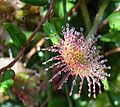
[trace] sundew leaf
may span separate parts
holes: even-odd
[[[48,4],[48,0],[19,0],[21,1],[25,3],[26,3],[37,6],[43,6]]]
[[[57,32],[55,28],[51,23],[47,22],[44,24],[43,30],[44,28],[44,30],[47,34],[47,36],[48,34],[50,38],[52,42],[52,43],[57,44],[58,44],[58,40],[57,37],[53,37],[55,36],[56,33],[57,35]]]
[[[19,48],[24,45],[27,39],[26,40],[26,35],[16,26],[11,23],[4,23],[4,26],[5,28],[8,32],[13,41],[17,48],[18,47]]]
[[[120,31],[120,12],[118,10],[117,12],[113,12],[113,13],[109,15],[108,20],[110,28],[117,31]]]

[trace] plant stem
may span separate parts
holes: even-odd
[[[84,0],[80,0],[80,7],[81,11],[85,24],[86,29],[86,33],[88,33],[91,27],[91,24],[90,17],[86,3],[86,1]]]
[[[26,49],[29,45],[31,41],[35,36],[37,32],[41,29],[43,25],[48,18],[52,11],[54,0],[51,0],[49,8],[45,16],[37,27],[34,31],[30,37],[26,42],[25,44],[22,48],[20,52],[14,60],[6,66],[0,69],[0,73],[5,71],[7,68],[11,68],[20,58],[22,56]]]
[[[48,106],[51,101],[53,97],[53,90],[52,85],[49,81],[48,83],[48,88],[47,92],[48,100]],[[47,76],[48,80],[50,80],[52,77],[52,73],[49,69],[47,72]],[[50,52],[46,51],[45,54],[45,60],[48,60],[50,57]],[[46,41],[45,43],[45,47],[48,47],[49,41]],[[48,68],[50,64],[48,62],[45,66],[45,68]]]
[[[93,25],[89,33],[88,34],[88,38],[89,36],[90,35],[95,35],[97,31],[99,25],[103,17],[104,12],[109,4],[111,0],[104,0],[103,3],[99,9],[98,13],[96,15],[94,20]]]
[[[79,2],[74,6],[72,7],[70,11],[69,11],[67,15],[70,16],[76,12],[78,11],[76,10],[78,10],[80,6],[80,2]]]
[[[72,102],[69,95],[68,85],[66,83],[65,88],[66,93],[69,106],[69,107],[73,107]]]
[[[66,0],[63,0],[63,7],[64,15],[65,25],[68,21],[67,15],[66,4]]]

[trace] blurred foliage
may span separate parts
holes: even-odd
[[[13,68],[5,71],[0,75],[0,107],[120,107],[120,11],[120,0],[84,0],[84,2],[80,2],[83,0],[55,0],[53,11],[48,19],[44,24],[41,30],[37,33],[35,37],[31,42],[21,59],[15,64]],[[68,87],[64,86],[62,90],[57,90],[57,85],[61,77],[58,77],[52,84],[48,82],[47,75],[49,79],[53,71],[50,73],[45,72],[42,62],[46,61],[50,56],[54,56],[55,53],[44,52],[40,49],[50,45],[58,43],[58,39],[53,35],[58,35],[62,38],[61,32],[62,28],[65,24],[67,20],[70,26],[74,26],[78,31],[81,26],[84,30],[85,36],[87,36],[87,33],[96,32],[95,35],[101,34],[101,38],[98,42],[102,48],[100,52],[106,56],[108,60],[108,65],[110,65],[112,69],[106,72],[110,72],[111,76],[108,80],[103,82],[103,87],[105,87],[101,95],[98,94],[96,99],[88,98],[87,93],[87,85],[85,82],[81,97],[79,99],[77,95],[79,82],[81,80],[77,80],[76,88],[72,97],[69,97],[68,93],[70,89],[71,83],[72,78],[70,78],[68,83]],[[48,5],[50,4],[50,0],[0,0],[0,69],[12,61],[18,54],[23,46],[39,23],[44,17],[48,9]],[[66,6],[65,6],[64,2],[66,1]],[[44,39],[48,37],[50,39]]]

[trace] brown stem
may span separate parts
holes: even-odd
[[[38,42],[30,51],[26,56],[26,59],[30,59],[32,55],[33,56],[35,54],[39,47],[41,47],[45,41],[45,38],[41,38]]]
[[[114,53],[120,52],[120,48],[115,48],[111,50],[106,52],[105,55],[106,56],[108,56]]]
[[[67,16],[71,16],[72,14],[76,13],[80,6],[80,2],[79,2],[68,12]]]
[[[25,51],[27,47],[30,43],[31,41],[39,30],[40,30],[42,26],[48,18],[51,13],[52,13],[52,9],[54,1],[55,0],[51,0],[50,3],[49,9],[48,10],[45,16],[42,20],[38,26],[34,31],[30,37],[26,42],[24,46],[22,48],[20,52],[16,58],[10,63],[6,66],[0,69],[0,73],[4,71],[8,68],[10,68],[18,61]]]

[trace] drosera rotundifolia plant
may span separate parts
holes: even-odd
[[[120,107],[120,0],[0,0],[0,107],[5,106],[10,102],[11,106],[16,106],[20,102],[26,107],[103,107]],[[16,101],[16,105],[12,104]],[[5,101],[6,105],[3,104]]]
[[[95,46],[97,39],[101,37],[100,35],[96,37],[92,36],[94,35],[90,35],[86,38],[83,34],[82,30],[82,27],[80,32],[77,32],[74,27],[70,28],[68,23],[65,28],[64,26],[62,29],[63,39],[59,37],[58,38],[59,43],[57,44],[52,44],[54,45],[41,50],[47,51],[56,52],[60,54],[51,58],[42,64],[46,64],[52,61],[58,61],[44,70],[46,70],[46,71],[52,68],[58,68],[58,69],[57,73],[53,75],[53,77],[48,81],[51,82],[52,82],[54,78],[55,78],[63,72],[65,73],[65,77],[63,77],[62,82],[61,80],[58,86],[58,89],[61,89],[64,83],[66,83],[70,75],[71,75],[74,77],[69,95],[71,96],[74,88],[74,86],[76,83],[77,78],[80,78],[81,80],[79,88],[78,96],[80,97],[81,92],[82,90],[84,79],[87,79],[88,85],[88,97],[90,97],[93,90],[93,97],[96,98],[96,85],[100,86],[99,87],[99,92],[101,95],[101,81],[106,80],[107,80],[107,77],[110,77],[110,74],[108,74],[104,71],[107,69],[111,69],[111,67],[109,65],[108,67],[103,63],[107,62],[107,59],[101,59],[105,56],[101,55],[99,55],[100,49],[99,51],[99,46]]]

